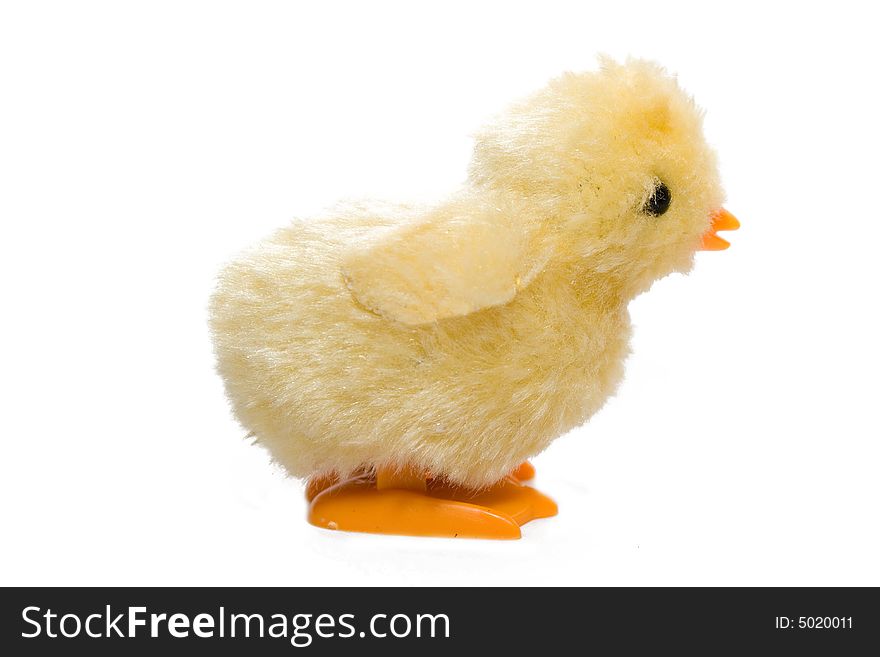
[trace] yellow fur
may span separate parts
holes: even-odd
[[[621,377],[630,335],[627,302],[670,271],[689,271],[699,242],[722,198],[713,155],[702,138],[700,112],[660,68],[639,60],[620,65],[604,59],[598,73],[566,74],[511,109],[479,134],[467,185],[435,208],[348,206],[323,219],[292,223],[225,268],[212,301],[212,326],[220,371],[238,418],[291,474],[302,477],[333,471],[344,475],[362,467],[415,465],[471,487],[491,484],[563,433],[587,420],[613,392]],[[669,211],[655,218],[640,211],[659,178],[673,194]]]

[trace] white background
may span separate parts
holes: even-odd
[[[364,3],[220,2],[82,3],[4,2],[0,11],[0,232],[2,443],[0,458],[0,583],[148,585],[461,584],[643,584],[880,585],[877,298],[880,207],[876,11],[867,3],[679,3],[646,3]],[[205,311],[215,274],[225,260],[293,217],[314,214],[341,198],[440,198],[463,181],[473,132],[489,115],[563,71],[594,68],[597,52],[653,58],[667,66],[707,110],[706,135],[719,152],[730,208],[743,222],[729,252],[700,254],[692,276],[667,278],[633,304],[634,350],[621,391],[588,425],[561,439],[536,460],[539,487],[559,501],[560,516],[528,525],[517,543],[334,534],[307,525],[301,483],[285,478],[232,420],[214,369]]]

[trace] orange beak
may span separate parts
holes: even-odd
[[[717,235],[717,231],[732,230],[737,230],[740,226],[740,222],[729,212],[722,208],[712,215],[711,220],[711,227],[702,237],[700,250],[711,251],[717,251],[727,249],[730,245],[730,243]]]

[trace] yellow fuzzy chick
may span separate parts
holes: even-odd
[[[631,333],[627,303],[668,273],[689,271],[698,248],[716,250],[728,246],[714,231],[739,226],[724,209],[714,154],[703,140],[700,111],[661,68],[647,61],[603,62],[597,72],[564,75],[513,107],[479,133],[466,185],[433,208],[349,206],[319,220],[294,222],[243,255],[223,271],[210,310],[219,370],[238,419],[291,475],[310,479],[310,521],[328,528],[403,534],[516,538],[524,521],[556,513],[552,501],[521,483],[529,466],[518,467],[599,409],[620,382]]]

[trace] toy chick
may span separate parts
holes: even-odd
[[[714,154],[703,140],[700,111],[664,70],[647,61],[603,62],[597,72],[564,75],[513,107],[478,134],[467,183],[440,204],[426,208],[392,205],[347,207],[319,220],[293,222],[225,268],[210,307],[218,368],[239,421],[291,475],[308,479],[309,521],[318,526],[348,531],[457,537],[518,538],[525,521],[556,514],[556,504],[523,481],[532,475],[528,460],[597,411],[620,382],[631,332],[627,303],[668,273],[690,271],[697,249],[720,250],[729,246],[715,231],[738,228],[738,221],[724,209]]]

